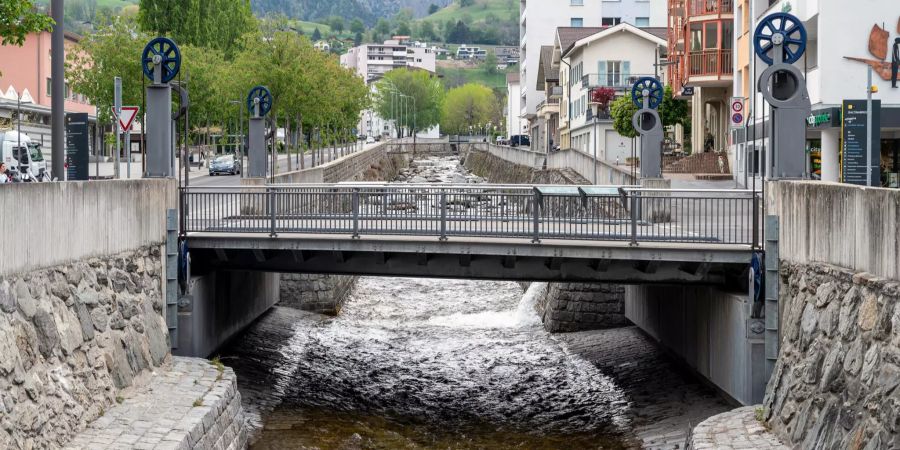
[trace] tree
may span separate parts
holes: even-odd
[[[689,124],[690,120],[687,101],[683,100],[678,100],[674,98],[672,87],[667,85],[664,90],[664,97],[659,109],[660,116],[664,126],[682,125],[685,126]]]
[[[396,117],[395,112],[399,96],[404,95],[416,99],[408,104],[412,113],[414,107],[414,114],[404,115],[398,125],[404,128],[420,130],[430,128],[439,123],[441,119],[441,108],[445,93],[443,86],[437,77],[427,71],[414,69],[400,68],[391,71],[385,74],[384,78],[377,83],[374,98],[374,107],[379,116],[386,118]]]
[[[485,59],[482,64],[483,69],[487,74],[492,75],[497,74],[498,70],[497,68],[498,62],[495,52],[492,50],[487,52]]]
[[[429,7],[428,10],[428,14],[430,15],[435,13],[441,8],[437,5],[432,3]]]
[[[365,27],[364,23],[360,20],[359,19],[355,19],[351,22],[350,27],[350,31],[355,34],[361,34],[365,32]]]
[[[49,31],[54,24],[53,20],[47,15],[36,11],[33,0],[0,0],[0,44],[5,45],[15,45],[20,46],[24,44],[25,38],[29,33],[43,31]]]
[[[234,50],[234,44],[242,35],[255,29],[256,21],[252,13],[249,0],[140,0],[138,22],[144,31],[163,36],[170,36],[180,45],[193,45],[201,47],[215,48],[230,53]]]
[[[427,40],[435,40],[436,36],[433,23],[429,21],[422,21],[419,26],[419,35],[423,38]]]
[[[389,22],[382,18],[377,21],[375,29],[379,37],[383,37],[389,34],[391,27]],[[378,39],[374,39],[375,41],[380,40]]]
[[[613,120],[613,127],[619,134],[625,137],[633,138],[639,135],[632,125],[632,120],[633,116],[638,110],[631,99],[630,95],[623,95],[614,100],[610,107],[610,113]]]
[[[462,44],[467,42],[471,42],[472,35],[467,25],[463,21],[459,20],[455,25],[450,26],[447,32],[445,42],[452,43]]]
[[[460,7],[467,7],[472,6],[475,4],[475,0],[459,0]]]
[[[344,23],[344,19],[338,16],[333,16],[329,18],[328,24],[335,33],[339,34],[343,32],[345,24]]]
[[[397,26],[396,30],[396,34],[400,36],[410,36],[412,32],[410,27],[409,22],[400,22]]]
[[[322,39],[322,36],[320,31],[318,27],[317,26],[314,30],[312,35],[311,38],[314,42]]]
[[[495,116],[495,110],[499,109],[499,101],[488,87],[479,84],[470,83],[453,89],[447,93],[442,112],[441,128],[448,133],[459,134],[469,131],[470,127],[479,128],[491,121]]]
[[[357,32],[354,37],[354,46],[360,46],[362,42],[363,38],[362,33],[358,32]]]

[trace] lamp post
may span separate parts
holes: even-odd
[[[236,146],[236,156],[241,163],[241,177],[244,178],[243,162],[244,164],[244,146],[243,123],[243,102],[239,100],[232,100],[228,102],[231,104],[236,104],[239,106],[238,117],[238,127],[239,133],[238,140],[239,142]]]
[[[593,149],[593,184],[598,185],[598,160],[597,149],[598,145],[597,142],[599,138],[597,128],[600,109],[600,103],[592,100],[590,106],[593,111],[593,115],[592,119],[593,125],[592,141]]]

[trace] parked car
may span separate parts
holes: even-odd
[[[241,173],[241,162],[232,154],[218,155],[209,165],[209,175],[212,176],[220,174],[226,174],[235,175]]]
[[[372,136],[368,136],[365,141],[368,145],[370,143],[374,143],[376,142],[376,138]]]
[[[530,147],[530,139],[528,135],[515,135],[510,138],[510,145],[514,147],[523,146]]]
[[[505,136],[497,136],[496,139],[496,144],[499,145],[508,145],[508,141]]]
[[[367,139],[367,136],[363,134],[361,134],[357,136],[357,138],[358,140],[363,141]]]

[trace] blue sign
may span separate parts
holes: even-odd
[[[681,94],[681,96],[693,96],[694,94],[694,87],[692,86],[683,86]]]

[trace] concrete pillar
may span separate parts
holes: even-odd
[[[706,133],[706,107],[704,94],[706,93],[706,88],[696,88],[695,94],[692,98],[691,119],[692,127],[691,144],[693,153],[699,153],[704,151],[703,145]]]
[[[822,181],[835,182],[839,182],[840,172],[839,158],[840,150],[840,129],[836,128],[822,129],[821,137]]]

